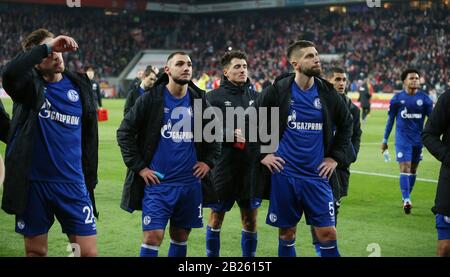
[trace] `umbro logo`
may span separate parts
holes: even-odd
[[[230,101],[226,101],[224,102],[225,106],[231,106],[232,103]]]

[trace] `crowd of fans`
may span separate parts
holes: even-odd
[[[227,13],[186,15],[164,13],[119,11],[114,15],[106,15],[105,10],[92,8],[72,9],[54,6],[11,4],[0,4],[0,66],[0,72],[7,61],[20,52],[20,40],[32,30],[43,27],[57,34],[68,34],[78,41],[80,49],[77,53],[64,55],[69,69],[81,70],[88,65],[94,66],[100,76],[118,76],[140,49],[187,49],[192,51],[195,75],[199,79],[209,76],[210,84],[220,77],[220,57],[226,50],[239,49],[248,53],[250,74],[253,82],[263,85],[269,83],[278,75],[289,70],[289,64],[285,56],[286,45],[295,40],[304,39],[314,41],[320,54],[338,54],[341,59],[323,64],[325,68],[335,64],[344,67],[348,70],[351,86],[356,87],[368,78],[376,91],[390,92],[401,87],[398,75],[407,67],[416,67],[421,71],[423,84],[430,90],[440,90],[448,86],[449,78],[448,68],[450,53],[449,36],[450,16],[447,9],[437,5],[425,11],[412,9],[406,4],[393,5],[391,9],[372,9],[356,6],[345,13],[330,12],[327,7],[300,9],[251,11]]]

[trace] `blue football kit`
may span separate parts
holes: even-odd
[[[164,178],[156,185],[150,184],[145,187],[144,197],[142,201],[143,212],[142,213],[142,225],[144,231],[160,229],[164,230],[170,218],[171,225],[184,229],[199,228],[203,227],[202,206],[202,199],[201,182],[199,178],[195,177],[193,168],[197,162],[196,152],[193,137],[193,112],[190,100],[189,89],[183,98],[178,99],[171,95],[169,91],[165,88],[164,93],[164,115],[163,124],[160,134],[160,140],[149,167],[152,170],[159,172]]]
[[[388,115],[389,119],[386,128],[384,138],[387,141],[394,122],[396,119],[396,132],[395,136],[396,156],[398,162],[411,162],[416,163],[421,160],[422,144],[421,135],[423,128],[425,117],[430,115],[432,110],[433,104],[428,95],[423,92],[418,92],[413,95],[409,95],[405,90],[395,95],[391,100]]]
[[[53,83],[46,83],[44,89],[44,102],[36,118],[38,122],[34,137],[31,170],[29,177],[30,183],[27,205],[24,213],[16,216],[16,231],[26,236],[33,236],[48,233],[54,221],[55,216],[61,224],[63,232],[69,235],[87,236],[96,234],[96,225],[91,201],[85,184],[82,166],[82,107],[79,90],[70,79],[64,75],[60,81]]]
[[[391,100],[388,114],[388,118],[384,135],[383,142],[387,143],[391,131],[395,120],[397,121],[396,126],[395,142],[396,152],[396,160],[399,162],[406,162],[419,163],[422,159],[422,148],[423,148],[421,136],[425,118],[430,115],[433,107],[432,101],[426,93],[419,91],[410,96],[405,90],[395,94]],[[403,206],[408,214],[411,207],[410,195],[415,184],[416,174],[408,173],[400,173],[399,182],[403,200],[407,206]]]
[[[291,89],[292,93],[290,114],[288,118],[287,127],[283,134],[277,151],[274,155],[281,157],[286,162],[282,171],[272,175],[272,187],[268,214],[266,220],[267,224],[281,228],[295,227],[304,213],[309,224],[318,227],[335,226],[333,194],[331,187],[327,179],[320,177],[317,169],[324,159],[323,128],[323,122],[322,105],[318,93],[316,84],[306,91],[302,91],[294,81]]]

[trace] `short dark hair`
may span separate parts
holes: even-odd
[[[189,56],[186,52],[182,51],[177,51],[172,53],[168,56],[167,61],[168,62],[176,55],[184,55]]]
[[[144,71],[144,76],[147,77],[152,73],[156,75],[156,74],[151,65],[148,65]]]
[[[407,78],[408,74],[413,73],[415,73],[419,75],[420,78],[420,74],[418,70],[413,68],[409,68],[405,70],[404,70],[401,75],[401,79],[403,83],[406,78]]]
[[[26,38],[22,40],[21,45],[23,50],[26,51],[30,49],[35,46],[39,45],[41,42],[47,38],[53,38],[55,37],[53,33],[52,33],[46,29],[41,28],[36,30],[29,34]]]
[[[287,49],[287,56],[289,60],[292,58],[293,53],[304,48],[311,47],[316,47],[314,43],[310,41],[304,40],[299,40],[289,45]]]
[[[227,52],[222,56],[221,60],[221,64],[222,68],[224,68],[230,65],[231,61],[235,58],[240,59],[247,61],[247,55],[243,52],[238,50],[234,50],[232,51]]]
[[[327,74],[327,77],[331,77],[335,74],[334,73],[344,74],[346,73],[344,69],[340,67],[334,67],[330,68],[330,69]]]

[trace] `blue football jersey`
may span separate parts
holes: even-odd
[[[291,89],[292,95],[290,113],[288,117],[287,127],[282,136],[276,155],[282,157],[285,161],[284,169],[281,173],[288,176],[300,178],[305,177],[311,177],[320,178],[317,168],[323,160],[324,156],[323,133],[323,118],[321,102],[318,93],[316,84],[306,91],[302,91],[294,81]]]
[[[391,99],[388,115],[396,119],[396,144],[417,146],[422,145],[421,134],[423,128],[425,117],[430,115],[433,107],[432,101],[426,93],[419,91],[413,95],[409,95],[405,90],[397,94]]]
[[[37,120],[38,122],[33,144],[32,165],[30,179],[32,181],[68,183],[84,183],[84,177],[82,169],[82,123],[81,119],[82,115],[82,107],[79,90],[70,79],[63,75],[63,79],[58,82],[52,83],[46,83],[44,89],[44,102],[38,114]]]
[[[193,112],[190,101],[189,90],[183,98],[180,99],[174,98],[166,88],[164,94],[164,113],[163,126],[160,133],[160,140],[150,165],[150,169],[154,170],[164,175],[163,183],[174,183],[191,184],[199,179],[193,175],[193,168],[196,164],[197,160],[194,142],[193,127]]]

